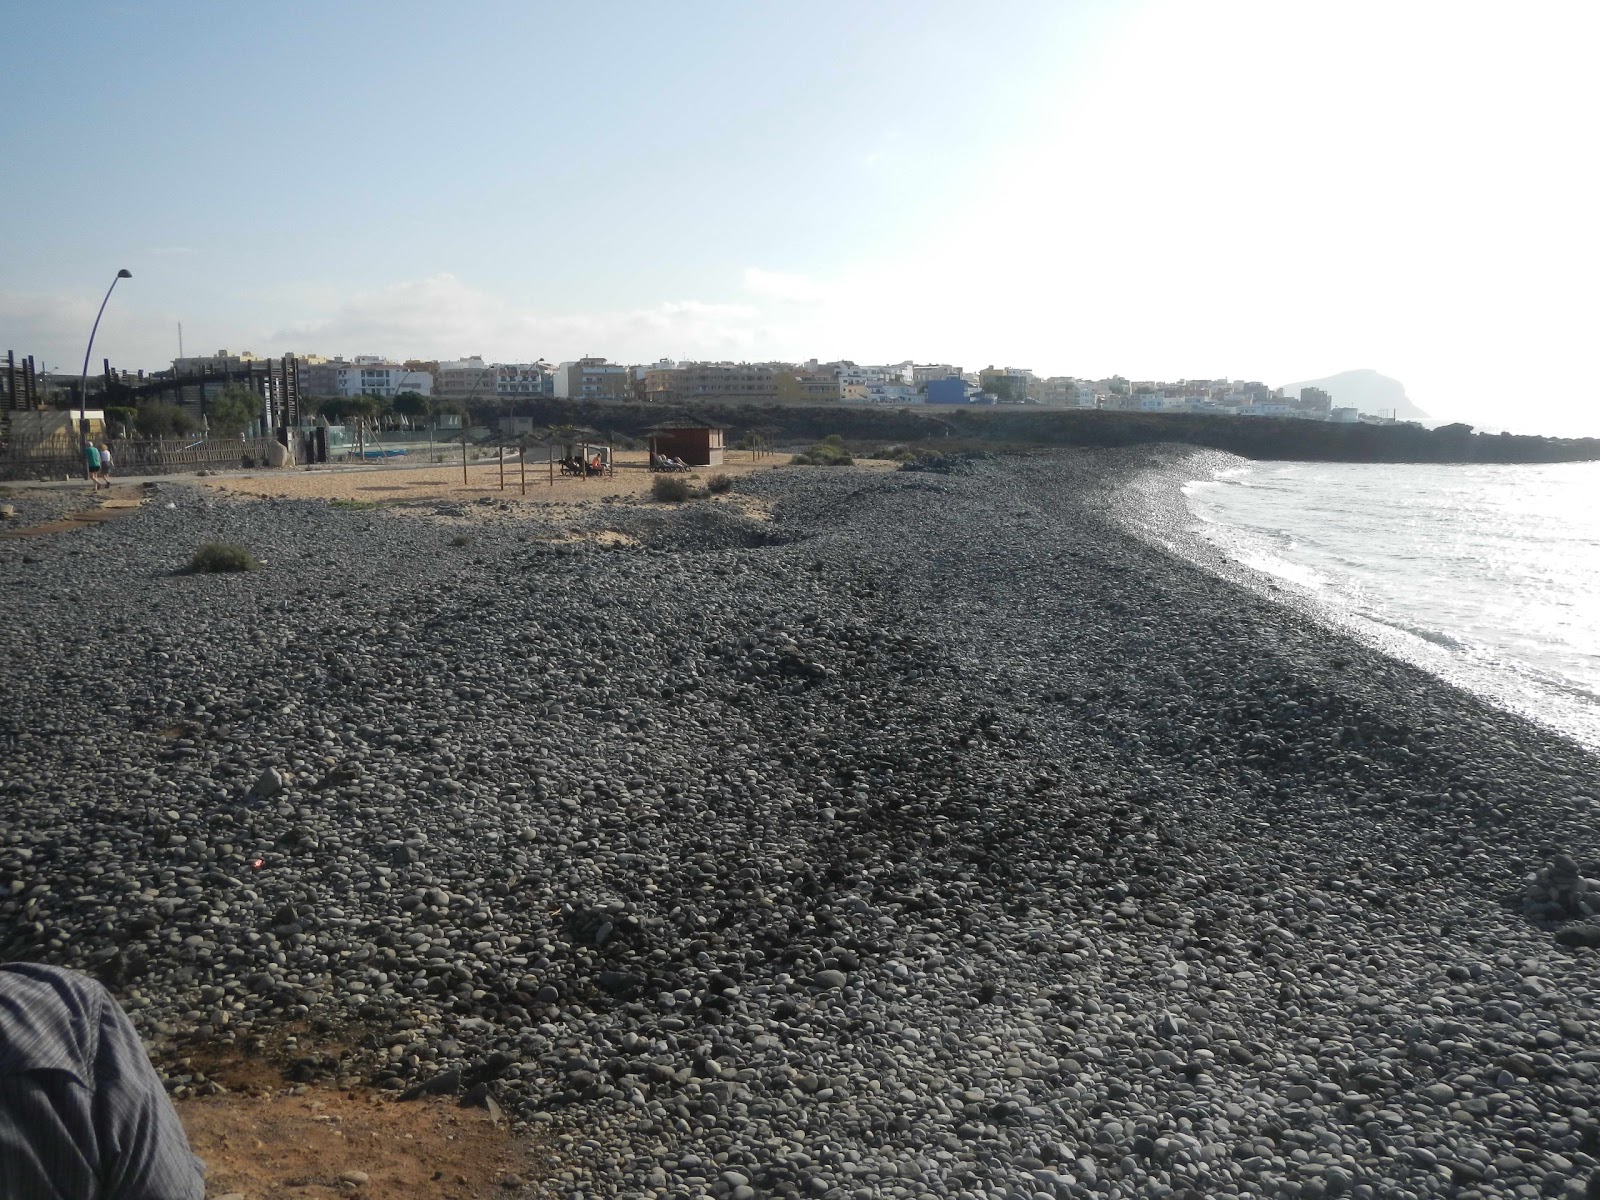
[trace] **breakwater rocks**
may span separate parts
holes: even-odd
[[[363,1076],[385,1090],[473,1095],[568,1134],[569,1172],[542,1185],[558,1195],[904,1197],[1585,1195],[1600,1158],[1600,1006],[1594,949],[1557,942],[1598,875],[1593,757],[1161,552],[1112,519],[1138,458],[1081,453],[942,474],[792,469],[741,482],[773,508],[769,526],[719,506],[594,505],[579,525],[627,538],[563,544],[534,520],[483,524],[460,546],[456,527],[314,504],[222,501],[188,490],[117,525],[0,551],[12,636],[1,664],[0,954],[76,964],[110,981],[146,1031],[247,1039],[288,1021],[352,1031]],[[174,575],[201,541],[242,542],[268,563],[249,576]],[[356,1069],[326,1054],[305,1055],[302,1077]]]

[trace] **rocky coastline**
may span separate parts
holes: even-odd
[[[111,526],[0,547],[7,648],[0,667],[0,958],[65,962],[105,979],[154,1043],[256,1042],[283,1028],[346,1032],[358,1054],[303,1056],[296,1072],[494,1101],[515,1121],[566,1135],[569,1169],[534,1186],[557,1195],[733,1198],[1600,1195],[1600,996],[1586,879],[1600,875],[1600,773],[1593,755],[1162,550],[1149,526],[1176,520],[1184,452],[1080,450],[898,473],[798,467],[741,478],[731,503],[590,505],[558,522],[521,517],[462,526],[305,501],[241,500],[164,484],[159,502]],[[267,565],[230,577],[181,573],[196,545],[242,542]]]

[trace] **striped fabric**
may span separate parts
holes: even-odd
[[[0,964],[0,1198],[7,1200],[204,1200],[204,1164],[191,1153],[184,1131],[139,1038],[123,1011],[100,984],[73,972],[37,964]]]

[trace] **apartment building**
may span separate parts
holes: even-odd
[[[434,394],[442,401],[464,404],[469,401],[482,400],[496,395],[498,386],[497,367],[486,362],[479,356],[471,356],[456,360],[439,362],[436,372],[436,386]]]
[[[836,401],[840,399],[839,385],[836,373],[831,367],[823,366],[773,364],[775,392],[776,398],[781,401],[811,403]]]
[[[318,358],[301,365],[299,390],[302,395],[321,397],[347,397],[363,395],[391,397],[402,392],[414,392],[428,397],[433,391],[433,378],[425,371],[412,369],[376,356],[358,356],[351,360]]]
[[[545,361],[520,364],[512,363],[495,365],[495,395],[503,397],[548,397],[554,395],[554,368]]]
[[[646,395],[651,402],[674,403],[713,399],[755,403],[772,401],[777,394],[776,373],[772,365],[740,363],[685,363],[679,365],[653,368],[646,372]]]
[[[177,357],[172,360],[174,374],[178,376],[192,376],[238,370],[252,364],[258,364],[265,361],[247,350],[235,354],[223,348],[211,355]],[[301,358],[302,365],[308,360]]]
[[[920,387],[932,381],[950,378],[960,378],[963,373],[959,366],[948,364],[913,364],[911,368],[911,382],[913,386]]]
[[[625,365],[610,363],[603,357],[586,357],[579,360],[562,362],[554,369],[553,394],[556,398],[573,399],[604,399],[619,400],[631,398],[632,392],[629,370]]]
[[[829,364],[837,369],[838,389],[840,399],[857,400],[869,398],[871,388],[902,384],[909,384],[912,369],[910,364],[865,366],[842,360],[839,364]]]
[[[1074,405],[1078,390],[1076,380],[1070,377],[1050,377],[1034,381],[1033,398],[1043,405],[1062,407]]]
[[[1302,410],[1326,416],[1332,413],[1332,397],[1330,393],[1323,389],[1315,387],[1300,388],[1298,405]]]
[[[1032,371],[1024,368],[998,368],[991,365],[979,371],[979,386],[983,391],[992,393],[1004,400],[1020,403],[1028,398],[1030,386],[1036,379]]]
[[[653,363],[632,365],[628,369],[630,396],[638,402],[648,402],[650,398],[648,385],[651,372],[671,371],[679,365],[672,360],[664,358]]]

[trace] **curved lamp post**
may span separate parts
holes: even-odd
[[[80,385],[80,417],[79,421],[80,453],[85,479],[90,478],[87,455],[88,425],[86,417],[87,375],[95,335],[100,321],[111,294],[119,280],[132,277],[130,271],[123,267],[115,276],[97,313],[86,350]]]

